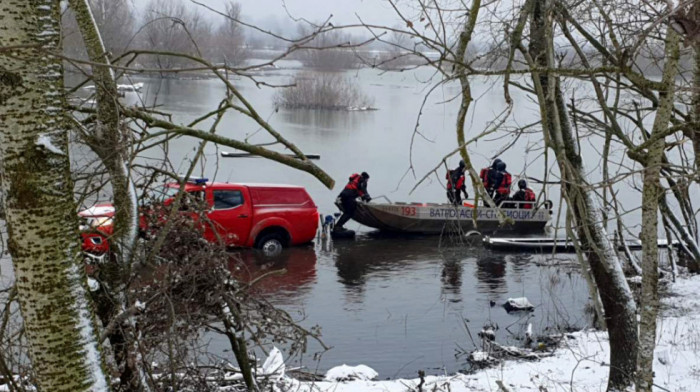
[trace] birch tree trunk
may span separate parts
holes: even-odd
[[[0,21],[0,47],[14,47],[0,53],[0,151],[2,158],[2,185],[9,236],[8,244],[15,271],[17,291],[34,371],[41,391],[107,391],[108,384],[102,368],[101,354],[96,339],[93,313],[86,290],[86,281],[82,262],[68,154],[68,134],[64,112],[63,70],[61,60],[48,53],[60,51],[60,8],[58,0],[8,0],[2,2],[2,17]]]
[[[73,9],[90,61],[94,63],[92,67],[92,75],[96,89],[97,119],[95,127],[87,137],[87,141],[91,148],[98,156],[110,175],[110,182],[113,191],[115,211],[113,242],[117,243],[124,262],[128,262],[137,235],[138,215],[135,189],[126,166],[128,149],[127,136],[120,128],[120,118],[117,86],[107,53],[87,0],[69,0],[70,7]]]
[[[653,383],[653,358],[656,335],[656,322],[659,304],[658,291],[658,222],[659,200],[663,192],[660,183],[660,171],[664,154],[664,138],[660,138],[649,146],[644,160],[642,210],[642,287],[639,336],[639,346],[637,355],[637,391],[651,391]],[[663,132],[668,128],[674,106],[674,86],[679,56],[679,37],[672,29],[668,28],[666,40],[664,69],[662,79],[662,83],[668,90],[659,92],[659,104],[653,125],[651,137]]]
[[[114,234],[111,241],[114,246],[116,263],[112,260],[101,266],[101,289],[95,296],[99,316],[105,326],[129,307],[125,292],[126,283],[129,278],[130,265],[137,234],[138,223],[137,196],[127,165],[128,159],[128,128],[122,128],[120,117],[117,86],[104,43],[89,4],[87,0],[69,0],[69,4],[73,11],[92,66],[92,78],[96,88],[97,115],[95,124],[84,136],[86,142],[97,155],[109,174],[115,208],[114,227]],[[148,387],[144,375],[140,372],[135,347],[133,326],[125,322],[108,335],[120,373],[120,383],[123,390],[141,390]]]
[[[558,77],[550,72],[531,72],[540,105],[545,143],[554,150],[562,177],[562,190],[575,221],[576,232],[582,251],[587,259],[603,305],[605,321],[609,332],[611,352],[608,391],[624,390],[634,383],[634,375],[636,367],[637,337],[636,306],[614,249],[607,236],[600,211],[588,183],[582,160],[576,147]],[[552,17],[553,4],[551,0],[536,0],[532,13],[529,49],[527,53],[531,65],[545,70],[554,68]]]

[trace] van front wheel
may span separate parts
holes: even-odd
[[[283,240],[281,235],[277,233],[271,233],[265,235],[258,240],[258,247],[266,257],[275,257],[282,253],[283,247]]]

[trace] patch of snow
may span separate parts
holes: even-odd
[[[493,341],[496,339],[496,334],[493,328],[491,327],[484,327],[478,334],[479,337]]]
[[[37,34],[38,37],[50,36],[59,35],[57,34],[59,33],[54,30],[45,30]]]
[[[117,90],[121,92],[130,92],[141,91],[144,85],[144,83],[140,82],[139,83],[129,84],[118,84],[117,86]]]
[[[469,359],[470,361],[475,362],[486,362],[492,359],[487,352],[483,351],[475,351],[471,353],[470,352]]]
[[[108,216],[112,216],[115,212],[115,208],[111,205],[96,205],[80,212],[79,215],[82,217],[93,217]]]
[[[134,305],[136,309],[140,311],[144,311],[146,307],[146,304],[138,300],[137,299]]]
[[[103,371],[101,357],[96,337],[96,332],[94,326],[93,316],[83,284],[77,278],[81,275],[78,269],[83,267],[75,263],[72,263],[65,271],[71,283],[71,293],[73,298],[72,302],[78,319],[78,329],[81,339],[76,343],[80,346],[85,364],[85,368],[89,373],[89,389],[96,392],[103,391],[109,391],[105,375]]]
[[[88,286],[91,292],[95,292],[95,291],[99,290],[100,286],[99,282],[92,278],[88,277]]]
[[[262,375],[270,377],[274,379],[279,379],[285,376],[285,365],[284,360],[282,354],[278,348],[274,347],[269,354],[268,358],[264,362],[262,366]]]
[[[508,311],[510,307],[510,309],[518,311],[519,310],[534,310],[534,305],[532,305],[526,297],[520,297],[518,298],[508,298],[504,306]]]
[[[358,107],[352,106],[350,106],[345,109],[348,111],[374,111],[378,109],[366,106]]]
[[[130,217],[128,237],[125,242],[124,247],[122,251],[127,262],[131,259],[131,251],[134,247],[138,236],[139,215],[138,208],[138,199],[134,183],[130,175],[130,172],[125,162],[122,162],[122,169],[127,182],[127,186],[131,205],[130,206]]]
[[[324,378],[325,381],[350,381],[354,380],[367,381],[371,380],[377,377],[378,373],[373,369],[365,365],[349,366],[345,364],[337,366],[327,371]]]
[[[43,133],[38,135],[35,145],[42,147],[51,152],[58,155],[66,155],[61,149],[54,145],[51,139],[50,135]]]

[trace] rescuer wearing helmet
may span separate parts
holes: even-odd
[[[456,205],[460,205],[462,201],[461,196],[462,192],[464,194],[464,198],[467,199],[468,195],[466,188],[465,169],[465,162],[461,159],[457,168],[448,171],[446,175],[447,185],[446,185],[448,201],[452,204]]]
[[[494,199],[494,193],[499,181],[497,175],[498,171],[497,167],[502,161],[500,158],[495,158],[490,167],[482,168],[480,172],[480,178],[488,195]],[[484,199],[484,205],[489,206],[487,202]]]
[[[502,202],[508,199],[512,182],[512,177],[506,170],[506,163],[501,161],[496,166],[496,170],[491,170],[489,174],[489,185],[493,187],[494,191],[493,199],[497,206]],[[492,178],[491,173],[495,173]]]
[[[486,167],[481,169],[480,174],[480,178],[488,194],[492,197],[494,188],[490,185],[492,185],[489,181],[489,174],[493,172],[495,175],[497,165],[502,162],[499,158],[496,158],[490,167]]]
[[[367,191],[367,184],[369,177],[369,173],[363,172],[360,174],[354,173],[349,178],[349,182],[341,192],[336,200],[336,204],[343,213],[335,225],[333,231],[347,231],[343,226],[347,221],[353,217],[357,206],[356,198],[360,197],[364,201],[368,202],[372,200]]]
[[[520,179],[518,183],[519,190],[513,195],[512,200],[522,202],[528,201],[535,202],[536,198],[535,192],[531,189],[527,187],[527,181],[524,179]],[[534,203],[519,203],[519,208],[524,209],[531,209],[534,207]]]

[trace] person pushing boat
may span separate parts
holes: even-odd
[[[349,182],[341,192],[336,200],[336,204],[343,213],[335,225],[333,229],[334,232],[341,232],[348,231],[343,226],[347,221],[353,217],[357,208],[357,202],[356,200],[358,197],[367,202],[371,201],[371,197],[367,191],[367,183],[370,177],[367,172],[363,172],[360,174],[354,173],[349,178]]]

